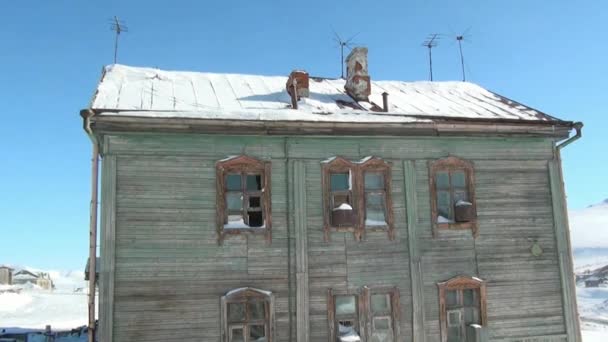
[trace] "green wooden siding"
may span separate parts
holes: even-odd
[[[111,327],[114,341],[220,340],[219,298],[233,288],[250,286],[272,291],[276,297],[276,342],[293,340],[328,341],[326,296],[328,287],[345,290],[375,285],[393,285],[399,288],[401,300],[400,327],[401,341],[439,342],[438,283],[460,274],[479,276],[488,282],[488,322],[490,341],[543,337],[557,341],[564,339],[566,329],[548,164],[553,158],[553,141],[541,138],[423,137],[410,138],[348,137],[272,137],[192,135],[124,135],[105,136],[104,156],[115,160],[115,194],[103,196],[104,205],[115,205],[114,226],[105,221],[101,230],[115,229],[115,251],[113,277],[113,323]],[[396,238],[390,242],[385,232],[369,232],[363,242],[356,242],[351,233],[332,232],[330,242],[324,240],[322,225],[321,161],[335,155],[355,160],[371,155],[383,158],[392,164],[392,193]],[[215,226],[215,162],[228,156],[242,154],[272,161],[272,244],[267,246],[262,236],[230,236],[218,247]],[[440,231],[436,238],[432,237],[427,162],[450,154],[474,162],[480,237],[473,239],[470,231]],[[297,334],[296,315],[308,315],[309,334]],[[308,310],[294,309],[297,295],[308,300]],[[544,249],[539,258],[529,252],[534,241]],[[307,278],[307,293],[298,293],[295,286]],[[307,248],[307,255],[296,255],[297,248]],[[294,239],[306,235],[304,247]],[[290,194],[288,189],[302,189],[303,194]],[[425,312],[414,314],[412,307],[421,307]],[[104,166],[104,182],[108,179],[108,168]],[[289,214],[296,209],[305,217]]]

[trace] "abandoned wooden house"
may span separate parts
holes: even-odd
[[[580,137],[582,124],[561,120],[467,82],[374,81],[368,73],[367,48],[355,48],[347,59],[347,79],[312,78],[304,70],[277,77],[168,71],[119,65],[106,66],[90,106],[81,112],[85,129],[93,142],[93,194],[96,190],[97,160],[101,156],[100,336],[102,341],[320,341],[408,341],[419,342],[498,341],[580,341],[559,149]],[[95,218],[92,214],[92,232],[96,232]]]

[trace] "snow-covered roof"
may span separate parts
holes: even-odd
[[[310,77],[310,96],[299,101],[297,110],[291,109],[290,98],[285,87],[288,76],[270,76],[171,71],[115,64],[105,67],[102,78],[90,106],[103,116],[105,112],[115,115],[153,117],[168,117],[275,121],[369,122],[424,122],[439,118],[538,121],[556,121],[557,119],[491,92],[475,84],[464,82],[428,82],[372,81],[369,102],[355,102],[344,90],[345,80]],[[383,91],[388,93],[389,112],[380,112]]]

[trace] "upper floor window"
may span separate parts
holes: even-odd
[[[447,157],[430,163],[430,173],[429,177],[431,200],[431,212],[433,225],[435,234],[437,229],[471,229],[474,235],[477,236],[476,208],[474,181],[474,171],[473,166],[470,162],[454,157]]]
[[[271,226],[270,203],[270,164],[247,156],[240,156],[224,159],[216,163],[217,193],[217,221],[218,239],[221,243],[227,234],[256,233],[266,234],[268,241],[270,237]]]
[[[222,337],[222,341],[229,342],[272,342],[274,330],[274,296],[270,292],[252,288],[241,288],[229,292],[221,298]]]
[[[340,157],[336,157],[323,162],[322,175],[324,194],[324,219],[325,239],[329,239],[330,230],[353,232],[356,239],[360,240],[366,231],[373,230],[387,231],[390,238],[394,239],[394,233],[391,196],[390,191],[391,181],[390,164],[379,158],[373,157],[368,157],[356,162],[352,162]]]
[[[486,283],[481,279],[472,277],[460,276],[438,284],[439,290],[440,314],[441,334],[442,342],[464,342],[470,340],[471,336],[466,336],[469,332],[468,326],[474,325],[485,326],[487,321],[486,316]]]

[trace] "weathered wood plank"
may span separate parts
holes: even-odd
[[[101,340],[113,341],[114,321],[115,285],[115,253],[116,211],[116,157],[111,155],[106,155],[102,161],[102,170],[101,213],[100,217],[101,221],[100,252],[101,259],[100,278],[100,296],[99,315],[100,323],[99,327]]]
[[[565,200],[565,193],[561,171],[561,164],[559,151],[557,151],[555,160],[550,161],[548,169],[551,187],[552,202],[555,230],[559,260],[559,266],[562,289],[563,310],[566,326],[566,332],[568,336],[568,341],[573,342],[581,342],[579,322],[576,301],[576,294],[574,286],[572,259],[567,214],[567,210]]]
[[[411,282],[412,301],[413,321],[412,319],[413,342],[423,342],[427,340],[424,331],[425,322],[424,297],[420,254],[418,248],[418,240],[417,233],[418,227],[416,185],[415,161],[403,161],[403,168],[405,176],[404,181],[405,194],[407,207],[407,224],[409,247],[409,251],[410,265],[409,263]]]
[[[308,261],[307,213],[306,208],[306,175],[305,166],[302,161],[295,160],[292,165],[292,176],[291,183],[293,187],[291,191],[293,207],[294,227],[296,246],[296,308],[296,315],[297,319],[296,330],[296,340],[299,342],[309,342],[309,336],[309,286]]]

